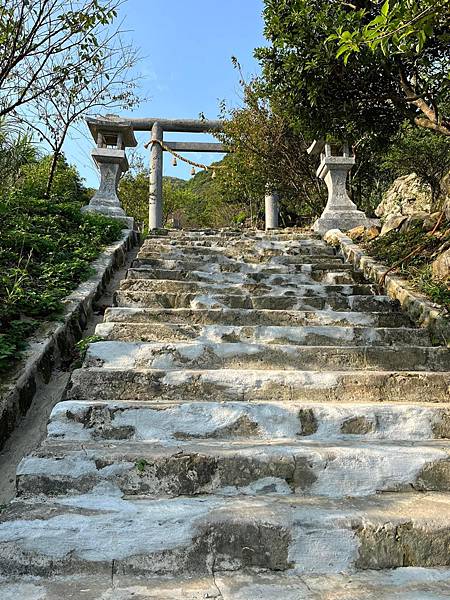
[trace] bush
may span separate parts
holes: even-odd
[[[450,312],[450,289],[445,284],[434,281],[431,276],[431,263],[439,253],[443,245],[450,240],[450,222],[444,222],[439,230],[433,235],[424,231],[421,225],[417,225],[406,232],[392,231],[375,239],[367,244],[367,248],[373,257],[391,267],[395,265],[401,275],[408,279],[416,288],[429,296],[431,300],[442,305]],[[420,251],[408,258],[410,253],[418,247]]]
[[[47,200],[41,197],[45,159],[25,168],[19,187],[12,188],[0,198],[0,218],[1,226],[0,249],[0,372],[9,368],[24,348],[23,341],[35,328],[39,319],[55,317],[62,309],[61,300],[92,274],[90,265],[104,246],[120,238],[122,226],[120,222],[101,215],[80,212],[86,201],[77,171],[61,160],[58,170],[55,187],[59,192]]]

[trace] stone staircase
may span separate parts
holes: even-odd
[[[341,260],[325,242],[303,233],[245,234],[231,231],[176,232],[148,237],[96,333],[103,339],[90,345],[82,368],[74,371],[66,400],[53,409],[45,442],[20,464],[17,475],[18,498],[0,514],[0,597],[31,599],[217,599],[356,600],[360,599],[437,600],[450,597],[450,411],[450,358],[447,348],[433,346],[426,331],[417,329],[399,309]]]

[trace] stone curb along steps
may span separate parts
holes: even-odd
[[[91,314],[94,301],[101,295],[109,281],[114,270],[123,265],[127,252],[138,243],[137,232],[130,230],[123,230],[121,239],[107,247],[91,265],[94,272],[90,278],[78,286],[63,302],[64,312],[60,321],[48,322],[33,335],[28,348],[11,376],[1,384],[0,393],[0,449],[14,428],[19,418],[25,414],[30,406],[34,395],[39,384],[48,382],[53,368],[63,359],[68,356],[75,343],[79,340]]]
[[[422,327],[426,327],[439,342],[450,347],[450,318],[443,308],[431,302],[422,294],[413,289],[411,285],[403,278],[391,273],[386,276],[383,286],[389,297],[399,302],[403,309],[415,323]],[[377,284],[383,280],[384,274],[388,271],[388,267],[380,263],[365,253],[363,249],[353,242],[353,240],[339,230],[330,230],[324,236],[324,240],[333,246],[338,248],[346,260],[353,264],[354,268],[363,273],[365,277]]]
[[[123,598],[245,600],[282,598],[288,600],[439,600],[450,596],[450,362],[448,350],[410,320],[401,308],[340,258],[332,247],[316,236],[293,230],[268,233],[208,230],[149,235],[95,333],[103,339],[90,345],[82,367],[74,372],[64,401],[53,408],[46,439],[34,453],[22,460],[17,472],[17,497],[0,515],[0,598],[80,598],[84,600]]]

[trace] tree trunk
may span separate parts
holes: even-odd
[[[47,200],[50,196],[51,190],[57,167],[58,159],[61,153],[62,148],[68,131],[68,125],[63,130],[61,137],[58,143],[54,149],[52,160],[46,186],[45,197]]]
[[[50,197],[51,189],[56,171],[58,158],[60,153],[59,146],[53,153],[52,160],[47,181],[45,196],[47,199]]]
[[[433,107],[429,106],[427,102],[417,94],[415,90],[406,77],[401,67],[399,71],[400,84],[406,97],[407,102],[420,110],[423,116],[414,118],[414,123],[419,127],[431,130],[441,135],[450,136],[450,123],[445,119],[439,119],[437,112]]]

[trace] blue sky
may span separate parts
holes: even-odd
[[[238,73],[233,69],[230,58],[235,55],[241,63],[246,77],[258,71],[258,65],[253,57],[253,48],[264,44],[262,14],[263,0],[196,0],[189,2],[185,0],[126,0],[119,17],[124,18],[124,27],[144,58],[137,68],[140,75],[142,94],[150,99],[128,115],[138,117],[197,118],[201,111],[208,118],[217,118],[219,101],[225,99],[232,107],[240,104]],[[95,187],[98,182],[97,173],[91,162],[90,153],[93,144],[87,136],[75,132],[67,143],[65,151],[69,161],[77,166],[88,185]],[[190,177],[190,167],[180,164],[175,169],[171,164],[171,157],[165,154],[165,174],[186,179]],[[190,134],[166,134],[165,139],[174,141],[192,139],[205,142],[210,136]],[[189,154],[190,158],[204,164],[217,160],[220,156],[205,154]],[[141,154],[148,160],[148,156],[142,145],[148,140],[148,133],[141,133],[137,135]]]

